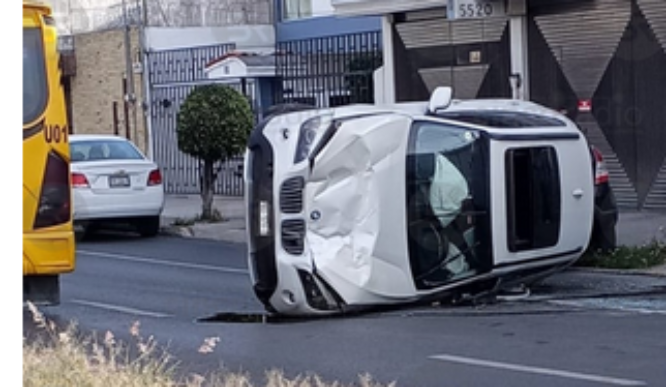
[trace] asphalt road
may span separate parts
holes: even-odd
[[[541,386],[666,386],[666,293],[666,278],[602,275],[575,271],[556,276],[525,301],[501,303],[479,307],[435,307],[394,311],[341,319],[275,323],[235,323],[199,320],[220,313],[261,313],[262,309],[251,292],[243,246],[211,241],[161,237],[149,241],[127,236],[102,236],[95,240],[79,244],[76,272],[63,278],[61,306],[42,309],[48,317],[62,324],[75,320],[82,331],[103,333],[108,330],[121,339],[130,339],[129,327],[138,320],[142,336],[151,335],[181,362],[181,372],[208,372],[221,369],[250,371],[255,381],[260,381],[265,370],[278,368],[293,376],[299,373],[314,372],[329,380],[356,381],[359,374],[368,373],[381,382],[397,381],[397,386]],[[202,354],[197,351],[205,339],[218,336],[220,340],[213,353]],[[24,312],[24,333],[34,333],[30,316]]]

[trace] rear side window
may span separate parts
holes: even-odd
[[[510,149],[506,153],[507,221],[509,251],[515,252],[545,248],[556,245],[560,235],[561,210],[560,173],[555,149],[549,146]]]
[[[131,143],[126,141],[104,140],[88,140],[84,141],[70,142],[71,150],[71,156],[72,162],[98,161],[103,160],[140,160],[145,158]]]
[[[37,119],[44,111],[46,107],[48,99],[48,89],[44,51],[41,28],[23,28],[23,124],[26,125]]]

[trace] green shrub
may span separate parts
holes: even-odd
[[[651,243],[636,247],[630,246],[621,246],[610,253],[606,254],[598,253],[587,253],[578,261],[577,265],[585,267],[593,267],[615,269],[646,269],[666,263],[666,244],[655,240]]]

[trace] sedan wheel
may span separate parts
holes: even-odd
[[[137,230],[142,237],[154,237],[159,233],[160,229],[160,216],[154,216],[152,217],[148,217],[142,218],[137,221],[136,226]]]

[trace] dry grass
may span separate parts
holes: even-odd
[[[93,336],[88,338],[82,337],[73,324],[65,329],[59,329],[52,321],[48,321],[34,305],[29,303],[34,321],[43,335],[29,342],[24,337],[23,354],[23,383],[24,387],[183,387],[254,387],[248,374],[222,373],[212,373],[206,376],[194,374],[180,380],[176,379],[177,363],[165,352],[159,351],[157,344],[152,337],[145,339],[141,336],[139,322],[135,323],[129,331],[136,343],[130,346],[118,342],[110,331],[100,340]],[[279,370],[272,370],[266,373],[265,387],[342,387],[347,386],[337,382],[329,383],[314,375],[300,376],[294,379],[288,379]],[[218,338],[207,338],[201,345],[199,352],[204,354],[213,352],[219,340]],[[367,375],[361,375],[358,386],[363,387],[383,387]]]

